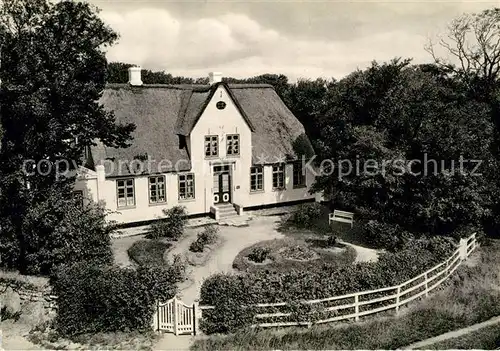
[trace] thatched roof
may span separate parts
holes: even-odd
[[[106,110],[112,110],[118,122],[136,124],[136,129],[133,134],[134,140],[129,148],[121,149],[111,148],[98,145],[91,150],[96,164],[105,163],[107,176],[125,175],[138,172],[123,165],[119,171],[118,163],[120,159],[122,164],[129,163],[133,160],[147,158],[157,161],[151,163],[151,169],[144,169],[144,173],[168,172],[175,170],[165,161],[160,170],[157,163],[162,160],[170,160],[172,166],[180,160],[190,160],[186,147],[180,141],[181,136],[188,136],[198,120],[219,84],[224,84],[233,100],[252,131],[253,162],[272,164],[285,157],[289,160],[296,159],[302,155],[311,156],[312,148],[302,125],[290,111],[279,97],[272,86],[260,84],[232,84],[219,83],[213,86],[199,85],[144,85],[140,87],[133,87],[127,84],[113,84],[107,86],[100,101]],[[189,170],[191,166],[189,162],[181,162],[177,171]],[[114,161],[114,172],[109,168]]]

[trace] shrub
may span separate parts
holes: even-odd
[[[303,204],[299,206],[296,210],[291,216],[289,220],[293,225],[299,228],[305,228],[313,226],[318,219],[322,216],[323,210],[323,206],[318,203],[306,203],[308,204]]]
[[[205,245],[201,244],[197,239],[190,244],[189,250],[192,252],[203,252],[204,248],[204,246]]]
[[[219,228],[217,226],[213,225],[209,225],[204,228],[203,232],[199,233],[197,239],[199,241],[205,245],[208,245],[213,244],[217,241]]]
[[[269,256],[271,252],[270,248],[264,247],[255,247],[247,257],[252,261],[257,263],[261,263],[265,261]]]
[[[150,226],[150,232],[147,237],[153,239],[164,238],[168,238],[172,240],[176,241],[181,238],[184,233],[184,229],[187,222],[187,213],[185,207],[180,206],[176,206],[170,209],[164,209],[163,211],[165,218],[159,219]]]
[[[105,218],[107,213],[102,206],[93,203],[83,206],[79,205],[76,201],[60,199],[55,196],[51,200],[40,203],[30,209],[24,219],[23,225],[24,257],[23,264],[20,268],[22,273],[36,275],[49,275],[52,269],[61,264],[69,264],[81,261],[101,265],[111,264],[113,260],[110,235],[115,227],[113,223],[107,223]]]
[[[361,232],[360,234],[367,243],[373,247],[385,249],[390,251],[394,251],[400,249],[410,240],[414,238],[412,234],[404,230],[399,226],[395,224],[388,224],[373,220],[370,220],[362,225]]]
[[[101,267],[83,262],[70,266],[61,266],[52,277],[53,292],[58,296],[58,313],[55,320],[55,329],[63,335],[72,335],[88,333],[140,330],[146,330],[150,328],[156,302],[166,300],[173,297],[176,291],[175,284],[179,279],[172,267],[148,266],[142,266],[136,270],[128,268],[110,267]]]
[[[203,252],[205,246],[213,244],[217,241],[218,237],[218,233],[219,227],[212,225],[204,227],[206,228],[203,231],[197,235],[197,239],[190,244],[189,250],[193,252]]]
[[[329,247],[334,247],[337,243],[337,236],[333,235],[329,235],[327,240],[326,242],[326,246]]]
[[[166,243],[156,240],[141,240],[134,243],[127,251],[130,258],[139,265],[165,265],[164,257],[165,251],[172,246],[170,243]]]
[[[238,276],[220,273],[213,276],[207,279],[202,286],[201,291],[201,298],[200,305],[212,305],[216,308],[203,311],[204,318],[201,320],[200,327],[206,334],[218,333],[229,333],[251,324],[256,313],[255,307],[246,307],[251,300],[247,299],[247,295],[248,281]]]

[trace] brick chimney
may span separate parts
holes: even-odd
[[[128,69],[129,77],[129,84],[133,86],[139,86],[143,85],[143,83],[141,77],[141,67],[131,67]]]
[[[222,81],[222,73],[220,72],[210,72],[209,75],[209,84],[212,85],[216,83],[218,83]]]

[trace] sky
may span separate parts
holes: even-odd
[[[120,35],[119,41],[107,50],[108,60],[135,64],[151,70],[163,70],[174,75],[193,77],[206,77],[210,71],[222,72],[225,77],[245,78],[267,73],[286,74],[292,82],[300,78],[313,79],[320,77],[340,79],[357,69],[365,69],[373,60],[384,62],[396,57],[413,58],[414,63],[431,62],[431,56],[423,49],[429,39],[434,40],[445,32],[448,22],[464,13],[478,12],[495,6],[500,7],[500,1],[311,1],[231,1],[227,0],[209,1],[191,0],[185,1],[137,0],[88,0],[102,10],[99,15]]]

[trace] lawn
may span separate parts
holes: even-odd
[[[486,327],[459,337],[454,338],[440,342],[425,347],[425,349],[439,350],[448,349],[476,349],[491,350],[500,347],[500,323],[492,326]]]
[[[400,317],[378,317],[358,323],[314,326],[309,329],[295,328],[276,330],[243,330],[225,337],[213,336],[203,340],[197,340],[192,347],[193,350],[258,350],[281,349],[395,349],[457,329],[481,322],[500,314],[500,249],[500,241],[496,240],[491,245],[482,247],[473,255],[480,255],[475,266],[462,265],[446,284],[443,289],[401,311]]]

